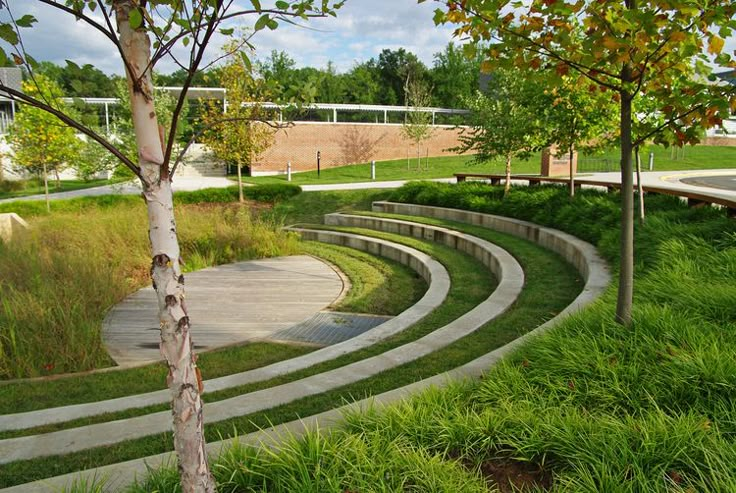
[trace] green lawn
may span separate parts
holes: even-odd
[[[479,164],[472,163],[472,156],[451,156],[430,158],[427,170],[423,161],[422,169],[418,171],[416,160],[412,161],[408,171],[406,159],[376,162],[376,181],[446,178],[462,172],[493,173],[504,173],[504,165],[501,161]],[[673,150],[658,146],[642,148],[642,163],[646,171],[650,149],[654,154],[654,171],[675,170],[696,170],[726,168],[736,168],[736,146],[695,146],[677,150],[677,156],[673,155]],[[292,174],[292,183],[298,185],[325,184],[370,181],[370,163],[364,163],[333,168],[323,169],[318,179],[316,171]],[[614,148],[601,154],[590,156],[580,156],[579,165],[580,173],[603,171],[616,171],[618,167],[618,149]],[[541,157],[538,153],[527,160],[518,160],[512,163],[512,172],[522,174],[539,174]],[[253,184],[276,183],[286,183],[286,175],[277,176],[247,177],[246,181]]]
[[[109,180],[99,179],[86,181],[82,180],[60,180],[58,188],[55,180],[49,180],[49,193],[51,194],[115,184],[124,182],[130,180],[130,178],[114,178]],[[21,182],[23,188],[19,190],[5,191],[0,183],[0,199],[14,198],[40,194],[44,194],[44,188],[43,181],[34,179]]]

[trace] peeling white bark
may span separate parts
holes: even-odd
[[[201,399],[202,385],[190,334],[190,322],[186,311],[184,285],[173,205],[171,182],[165,163],[153,98],[153,88],[150,71],[145,70],[150,59],[150,41],[144,29],[132,30],[128,21],[128,15],[133,5],[132,0],[115,0],[114,4],[120,40],[129,68],[127,72],[133,122],[139,154],[143,195],[147,205],[152,256],[151,276],[158,300],[161,337],[160,349],[169,369],[167,384],[171,391],[175,450],[178,458],[183,493],[207,493],[215,491],[215,483],[208,466],[203,429],[203,403]]]

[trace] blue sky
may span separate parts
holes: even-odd
[[[336,18],[313,19],[302,28],[284,24],[274,31],[265,30],[258,33],[253,41],[257,49],[257,55],[266,57],[272,50],[284,50],[302,66],[325,67],[331,59],[339,71],[346,71],[356,63],[375,57],[384,48],[396,49],[402,47],[417,54],[426,64],[431,65],[434,53],[441,51],[452,38],[451,29],[447,27],[435,27],[432,18],[436,3],[430,2],[419,4],[414,0],[348,0]],[[28,30],[24,38],[28,52],[37,59],[63,64],[65,59],[71,59],[80,64],[90,63],[107,73],[122,73],[122,66],[110,42],[85,24],[37,3],[24,0],[12,5],[16,16],[29,12],[39,19],[38,29]],[[157,66],[160,72],[169,72],[176,68],[170,61]],[[218,52],[219,40],[210,52],[215,56]],[[255,22],[255,18],[248,18],[246,24]]]
[[[286,51],[301,66],[325,67],[330,60],[334,62],[339,72],[349,70],[354,64],[375,57],[385,48],[396,49],[402,47],[418,55],[427,65],[431,65],[434,54],[440,51],[453,39],[451,27],[436,27],[432,20],[434,10],[440,5],[431,1],[419,4],[414,0],[348,0],[335,18],[315,19],[305,24],[306,29],[285,24],[274,31],[265,30],[258,33],[253,41],[257,49],[257,56],[266,57],[273,49]],[[30,12],[38,18],[37,29],[27,31],[24,41],[29,52],[37,59],[63,64],[65,59],[71,59],[79,64],[90,63],[107,73],[122,74],[122,65],[116,52],[108,40],[85,24],[32,0],[12,1],[15,16]],[[171,61],[164,61],[157,66],[159,72],[169,72],[177,68]],[[736,36],[726,41],[725,49],[730,52],[736,51]],[[213,57],[218,55],[220,40],[216,40],[210,52]],[[255,18],[248,18],[244,24],[255,22]]]

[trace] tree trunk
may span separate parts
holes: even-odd
[[[60,177],[58,169],[55,168],[54,170],[55,178],[55,182],[56,188],[57,190],[61,188]]]
[[[244,203],[244,197],[243,188],[242,175],[240,163],[239,161],[236,165],[237,169],[237,175],[239,194],[239,203]]]
[[[184,302],[184,277],[181,271],[180,255],[174,215],[172,191],[168,168],[165,164],[153,99],[153,89],[150,70],[145,70],[150,60],[150,42],[145,30],[132,30],[128,20],[133,0],[113,0],[123,54],[129,65],[127,76],[131,102],[131,110],[139,157],[144,198],[147,206],[152,257],[151,273],[154,289],[158,298],[161,339],[160,349],[169,369],[167,383],[171,392],[175,450],[177,455],[183,493],[207,493],[215,491],[215,483],[210,473],[205,450],[201,393],[201,377],[198,369],[189,330],[190,322]]]
[[[569,194],[572,199],[575,195],[575,181],[574,158],[574,148],[571,146],[569,149]]]
[[[506,156],[505,176],[504,197],[508,195],[510,191],[511,179],[511,155]]]
[[[50,202],[48,182],[48,176],[47,165],[44,157],[43,162],[43,166],[44,188],[45,197],[47,212],[50,212]]]
[[[643,224],[645,219],[645,213],[644,194],[641,177],[641,164],[640,149],[638,145],[634,149],[636,168],[637,184],[639,203],[639,216],[640,224]]]
[[[422,171],[421,166],[421,149],[418,144],[417,147],[417,154],[418,162],[417,171]]]
[[[621,224],[619,284],[616,311],[616,322],[626,326],[630,325],[633,299],[634,222],[632,144],[632,96],[625,91],[621,91],[620,115],[621,120]],[[631,69],[628,65],[623,69],[625,82],[630,78]]]

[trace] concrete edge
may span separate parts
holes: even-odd
[[[363,236],[361,241],[356,243],[357,247],[366,251],[381,253],[410,267],[427,280],[428,288],[423,297],[414,305],[390,320],[360,336],[298,357],[278,362],[263,367],[204,381],[205,394],[216,391],[269,379],[279,375],[287,374],[310,366],[363,348],[404,330],[429,314],[443,302],[449,291],[450,283],[449,274],[441,264],[427,255],[412,248],[386,241]],[[90,416],[165,403],[170,400],[170,393],[167,389],[163,390],[89,403],[78,404],[5,415],[0,415],[0,430],[14,430],[30,428],[46,424],[59,423]]]
[[[496,290],[484,301],[460,317],[420,338],[382,353],[338,368],[272,387],[207,404],[206,422],[215,422],[260,412],[307,397],[336,389],[378,374],[430,354],[473,332],[500,315],[514,304],[524,284],[523,270],[514,257],[499,247],[479,238],[431,226],[415,225],[423,231],[444,232],[444,237],[456,238],[456,247],[486,260],[486,264],[494,266],[501,276]],[[70,453],[114,444],[170,430],[169,412],[162,411],[122,420],[95,424],[32,436],[13,438],[0,441],[0,464],[52,455],[59,451]],[[385,240],[377,240],[360,235],[321,230],[297,230],[303,237],[355,247],[378,248],[374,253],[389,256],[383,249],[390,247],[392,252],[408,257],[407,252]],[[366,333],[365,344],[371,345],[370,332],[378,331],[391,324],[391,320]]]
[[[443,387],[452,379],[481,376],[506,355],[514,351],[525,342],[557,325],[572,313],[576,312],[598,299],[610,283],[610,276],[606,264],[591,245],[576,238],[572,237],[583,248],[581,252],[589,262],[586,276],[586,283],[583,290],[568,307],[552,319],[527,334],[456,369],[433,377],[322,413],[272,427],[264,430],[221,442],[214,442],[207,445],[209,454],[218,453],[237,440],[240,444],[258,446],[276,447],[279,442],[285,438],[302,435],[312,430],[337,425],[343,413],[377,405],[384,406],[401,401],[415,393],[433,386]],[[167,453],[84,471],[73,473],[0,490],[7,493],[35,493],[53,491],[58,491],[76,481],[88,480],[103,477],[108,479],[106,490],[112,492],[117,491],[146,474],[149,467],[173,463],[173,454]]]

